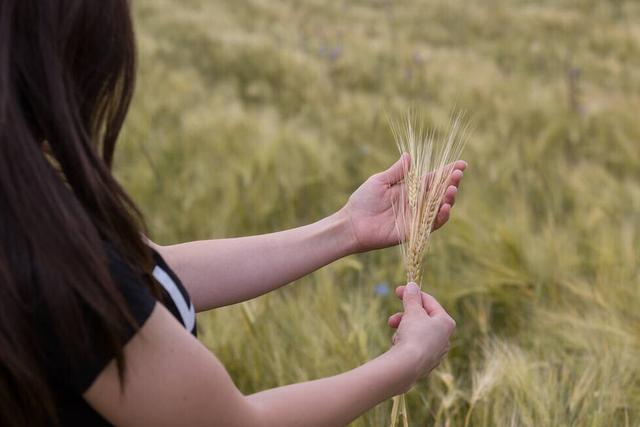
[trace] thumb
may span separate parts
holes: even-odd
[[[403,296],[403,304],[405,313],[418,312],[418,310],[423,310],[421,294],[419,289],[416,283],[410,281],[405,288]]]
[[[405,153],[406,154],[402,154],[398,161],[397,161],[388,169],[382,173],[383,178],[386,184],[392,185],[398,182],[404,177],[410,166],[410,160],[409,155]]]

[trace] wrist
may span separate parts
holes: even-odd
[[[387,351],[381,357],[387,365],[385,371],[389,372],[390,376],[393,380],[391,386],[391,397],[408,392],[418,378],[416,358],[412,356],[412,353],[396,346],[393,346]]]
[[[334,225],[335,229],[335,234],[338,244],[342,251],[343,256],[354,254],[360,251],[360,245],[355,235],[352,220],[347,206],[345,206],[329,217]]]

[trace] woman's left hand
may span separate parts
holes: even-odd
[[[401,156],[399,160],[387,170],[373,175],[362,184],[350,197],[343,210],[349,219],[357,252],[361,252],[395,245],[399,243],[399,236],[404,236],[404,230],[398,230],[396,224],[394,206],[398,206],[401,192],[398,184],[404,177],[404,171],[409,168],[402,165],[410,161],[407,154]],[[455,202],[457,191],[467,165],[465,161],[459,160],[454,163],[454,167],[450,176],[449,185],[446,191],[435,222],[434,230],[440,228],[448,221],[451,210]]]

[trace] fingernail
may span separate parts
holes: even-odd
[[[409,294],[417,294],[419,291],[419,289],[416,283],[412,282],[411,282],[407,284],[405,291],[406,292]]]

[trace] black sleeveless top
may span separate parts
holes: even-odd
[[[65,366],[64,362],[57,360],[53,349],[49,365],[54,372],[50,373],[53,379],[53,390],[61,426],[109,426],[110,424],[86,403],[82,396],[114,356],[97,345],[94,352],[86,357],[85,363],[80,366],[67,367],[60,372],[60,365]],[[124,298],[131,313],[138,324],[142,326],[151,314],[157,301],[145,285],[140,277],[136,275],[110,245],[106,245],[110,272],[114,281]],[[153,273],[154,278],[161,286],[164,298],[163,304],[184,327],[195,336],[196,332],[195,311],[187,292],[178,278],[157,252],[152,251],[156,263]],[[125,342],[131,339],[136,331],[130,326],[123,337]]]

